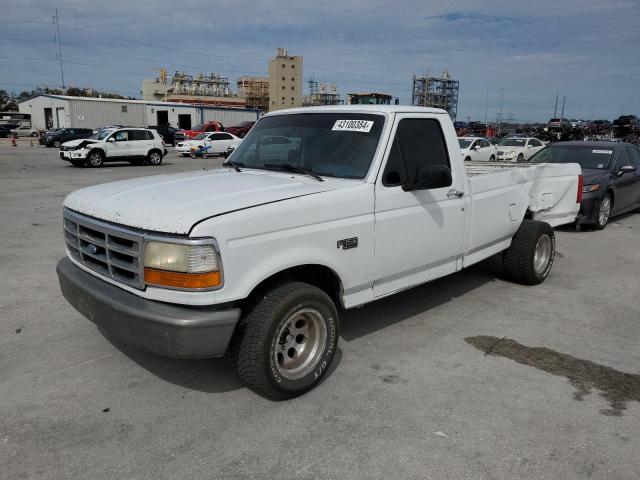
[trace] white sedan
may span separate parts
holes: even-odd
[[[38,137],[40,132],[36,129],[28,126],[21,126],[16,129],[11,130],[11,134],[15,133],[18,137],[27,137],[25,136],[34,137]]]
[[[498,146],[497,159],[501,161],[520,162],[528,160],[532,156],[546,146],[541,141],[535,138],[525,137],[506,137]]]
[[[466,161],[495,161],[496,159],[497,150],[496,146],[491,144],[486,138],[474,137],[459,137],[458,139],[461,151],[462,158]]]
[[[229,147],[237,148],[242,141],[242,139],[232,134],[225,132],[213,132],[209,133],[203,133],[198,135],[192,139],[178,142],[174,150],[184,156],[190,156],[193,148],[197,148],[202,147],[207,148],[207,154],[211,155],[216,154],[222,154],[226,152]]]

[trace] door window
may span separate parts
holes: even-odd
[[[482,148],[486,148],[490,146],[489,142],[486,140],[482,139],[481,141],[480,139],[481,145]]]
[[[450,163],[447,148],[439,122],[434,119],[407,118],[400,121],[397,128],[396,133],[383,175],[383,185],[391,187],[415,182],[420,167],[425,165],[434,166],[442,165],[450,168]]]
[[[129,131],[125,130],[121,131],[119,131],[115,132],[114,137],[116,142],[127,141],[129,140]]]
[[[631,147],[627,149],[630,157],[631,163],[634,166],[639,170],[640,170],[640,149],[636,147]]]
[[[226,133],[221,133],[223,134],[219,134],[219,139],[222,140],[232,140],[232,136],[230,134]]]
[[[535,139],[531,139],[533,140],[530,140],[530,145],[535,146],[533,147],[538,147],[542,146],[542,143],[539,141]]]
[[[627,148],[624,148],[619,151],[614,169],[614,172],[619,170],[621,167],[632,164],[631,163],[631,161],[630,157],[627,152],[631,149]]]

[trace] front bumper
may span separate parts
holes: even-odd
[[[109,336],[133,347],[172,357],[185,358],[203,358],[224,356],[241,313],[239,308],[217,310],[210,308],[190,307],[148,300],[110,284],[80,269],[66,257],[59,261],[56,269],[63,295],[72,306],[102,330]]]

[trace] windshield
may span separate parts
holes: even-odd
[[[113,132],[113,130],[99,130],[90,137],[92,139],[102,140],[102,139],[106,138],[109,134]]]
[[[203,131],[205,129],[205,125],[203,124],[197,124],[190,130],[197,131]]]
[[[529,161],[539,163],[578,163],[584,169],[588,169],[609,170],[613,153],[613,148],[586,146],[582,146],[552,145],[542,150],[531,157]]]
[[[264,118],[255,125],[229,159],[234,163],[242,167],[262,169],[276,169],[283,164],[305,169],[322,176],[361,179],[366,176],[376,151],[385,119],[382,115],[344,112],[340,113],[314,113],[279,115]]]
[[[498,145],[503,146],[524,147],[526,142],[526,139],[522,138],[506,138]]]
[[[458,139],[460,148],[463,149],[465,149],[469,147],[469,146],[472,142],[472,140],[464,139]]]

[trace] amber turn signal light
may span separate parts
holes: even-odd
[[[220,272],[216,271],[203,273],[190,273],[174,272],[150,268],[144,268],[144,277],[145,283],[150,284],[167,287],[190,289],[197,289],[210,288],[220,286],[221,282]]]

